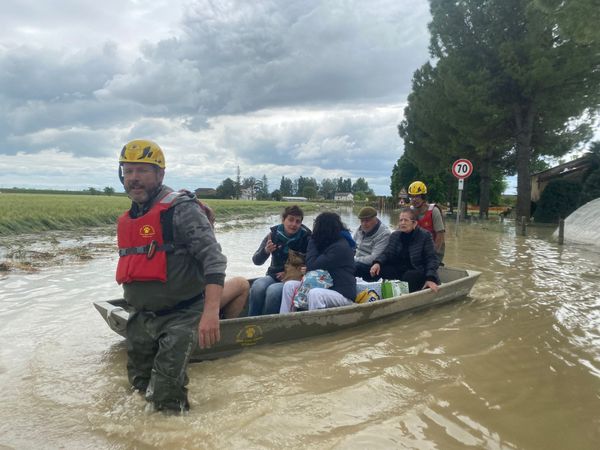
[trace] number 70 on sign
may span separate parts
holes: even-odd
[[[464,159],[458,159],[453,163],[452,168],[452,174],[459,180],[467,178],[472,174],[473,170],[473,165],[470,160]]]

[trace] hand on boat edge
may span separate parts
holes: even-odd
[[[429,281],[426,281],[422,289],[429,288],[434,292],[438,292],[439,288],[439,286],[433,281],[427,280]]]

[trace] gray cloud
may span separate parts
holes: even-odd
[[[0,154],[11,155],[51,151],[73,155],[73,163],[85,156],[110,158],[129,138],[150,137],[174,151],[166,158],[187,171],[197,166],[185,164],[185,156],[199,151],[208,158],[199,170],[210,168],[211,175],[220,176],[240,163],[259,177],[261,169],[281,174],[307,171],[314,173],[343,173],[354,178],[367,174],[380,185],[401,153],[401,143],[395,129],[401,113],[401,105],[409,92],[411,75],[427,58],[428,2],[403,0],[290,2],[283,0],[251,2],[238,1],[222,2],[200,1],[146,2],[124,3],[111,0],[99,7],[95,2],[58,0],[51,10],[41,2],[7,0],[0,23],[6,27],[0,33]],[[109,186],[110,179],[97,183]]]

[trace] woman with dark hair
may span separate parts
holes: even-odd
[[[306,266],[306,271],[325,270],[330,274],[334,284],[328,289],[320,288],[312,288],[307,294],[309,310],[348,305],[352,303],[356,295],[356,280],[354,276],[354,243],[349,232],[343,224],[339,215],[332,212],[324,212],[318,215],[314,223],[313,233],[308,243]],[[301,281],[289,281],[284,284],[280,313],[290,312],[292,308],[292,299],[295,291],[300,285]]]

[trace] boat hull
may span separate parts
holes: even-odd
[[[221,320],[220,325],[221,340],[209,349],[196,349],[192,356],[192,361],[197,361],[220,358],[260,345],[283,342],[320,335],[368,323],[384,318],[396,316],[402,313],[446,303],[468,295],[479,276],[480,272],[443,267],[439,271],[442,282],[437,293],[428,289],[388,299],[367,303],[327,309],[261,316],[245,317]],[[111,328],[124,337],[129,308],[123,299],[95,302],[94,305]]]

